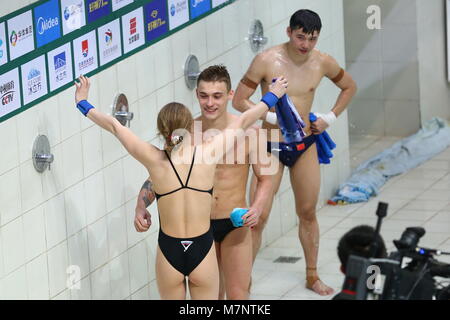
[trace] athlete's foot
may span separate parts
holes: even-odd
[[[317,273],[317,269],[315,268],[307,268],[306,287],[308,289],[309,289],[322,296],[330,295],[334,293],[334,289],[324,284],[318,276]]]
[[[325,296],[330,295],[334,293],[334,289],[330,287],[323,283],[320,279],[316,279],[314,282],[310,283],[307,282],[306,288],[307,288],[318,294],[322,296]]]

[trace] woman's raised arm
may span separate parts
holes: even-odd
[[[75,82],[76,89],[75,96],[75,100],[77,104],[77,108],[88,118],[96,124],[106,130],[112,133],[121,143],[131,155],[149,169],[148,165],[158,160],[159,156],[159,150],[152,145],[142,140],[129,129],[121,124],[117,119],[96,109],[87,101],[90,85],[90,81],[88,77],[81,75],[78,79],[79,82]]]

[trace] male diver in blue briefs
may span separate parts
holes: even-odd
[[[263,95],[277,74],[284,74],[289,80],[289,87],[287,93],[305,126],[301,128],[305,134],[300,141],[286,141],[280,132],[278,124],[286,119],[278,119],[276,113],[268,111],[262,118],[263,122],[262,128],[268,130],[268,151],[275,154],[280,160],[278,173],[273,176],[274,196],[278,190],[282,179],[285,165],[289,168],[291,184],[295,199],[296,214],[299,218],[299,238],[303,249],[306,266],[306,287],[321,295],[329,295],[333,293],[333,289],[326,285],[318,276],[319,227],[316,215],[316,208],[320,187],[320,171],[317,144],[317,136],[330,126],[349,104],[356,91],[356,85],[351,76],[341,68],[336,60],[328,54],[315,49],[320,33],[322,25],[320,17],[312,10],[299,10],[291,16],[286,32],[288,38],[287,42],[270,48],[256,55],[246,73],[239,84],[233,100],[233,107],[242,112],[255,107],[250,98],[260,84]],[[311,111],[316,90],[323,77],[329,78],[341,91],[330,111],[319,116],[315,121],[311,121],[309,115]],[[262,232],[272,206],[273,196],[260,217],[260,222],[252,231],[254,247],[253,254],[255,258],[260,246]],[[320,158],[326,162],[328,154]],[[251,192],[255,191],[253,182]]]

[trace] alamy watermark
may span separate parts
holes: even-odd
[[[371,30],[380,30],[381,28],[381,10],[379,6],[377,5],[371,5],[367,7],[366,13],[370,15],[367,19],[366,24],[368,29]]]
[[[77,265],[71,265],[67,267],[66,272],[68,276],[67,279],[66,283],[66,287],[71,290],[80,290],[81,288],[81,268]]]
[[[271,141],[279,141],[281,137],[279,129],[266,130],[261,128],[244,130],[242,129],[227,129],[223,130],[215,129],[202,130],[202,121],[194,121],[193,132],[183,129],[177,129],[173,131],[172,136],[178,135],[183,137],[183,144],[191,144],[203,147],[197,148],[196,155],[196,163],[209,164],[207,165],[220,164],[247,164],[251,165],[256,164],[260,165],[262,175],[272,175],[277,173],[279,164],[278,159],[268,153],[267,143],[269,136]],[[173,163],[178,164],[190,164],[192,160],[192,154],[180,152],[176,157],[172,158]]]

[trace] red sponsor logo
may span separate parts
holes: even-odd
[[[82,43],[82,53],[84,57],[87,57],[88,55],[88,40],[83,40]]]
[[[132,35],[136,33],[137,31],[137,21],[136,17],[130,20],[130,35]]]

